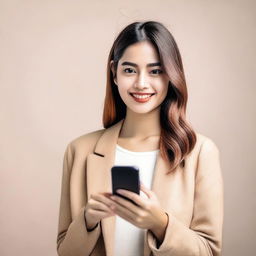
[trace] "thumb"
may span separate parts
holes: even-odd
[[[144,183],[141,182],[140,187],[140,188],[150,199],[152,197],[152,193],[151,190],[147,188],[144,184]]]

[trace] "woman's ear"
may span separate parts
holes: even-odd
[[[117,86],[116,73],[114,69],[114,62],[112,59],[110,62],[110,67],[113,74],[114,81]]]

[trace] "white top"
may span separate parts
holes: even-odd
[[[139,228],[127,221],[117,215],[116,216],[115,244],[114,256],[138,256],[143,255],[143,251],[145,230]],[[157,154],[159,153],[159,149],[154,151],[138,152],[130,151],[122,147],[117,144],[116,146],[115,165],[134,165],[139,167],[139,174],[140,180],[147,188],[151,189],[152,181]],[[143,197],[147,197],[141,190],[139,194]]]

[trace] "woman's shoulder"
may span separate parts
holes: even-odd
[[[195,132],[196,136],[196,142],[193,148],[189,153],[187,156],[187,159],[192,159],[196,160],[200,158],[200,159],[207,158],[211,156],[215,156],[214,157],[219,155],[219,151],[218,147],[212,138],[210,138],[210,137],[198,132]]]
[[[92,151],[96,143],[101,136],[105,130],[105,127],[104,129],[100,129],[83,134],[78,136],[74,138],[68,143],[68,147],[70,147],[72,151],[76,151],[80,150],[85,151]]]
[[[205,135],[198,132],[196,132],[196,136],[197,140],[196,142],[195,149],[196,147],[200,150],[199,151],[205,150],[203,151],[219,151],[218,147],[214,140],[211,138]]]

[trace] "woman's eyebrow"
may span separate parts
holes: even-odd
[[[138,67],[138,65],[134,63],[126,61],[121,64],[122,66],[126,65],[135,66],[133,67]],[[160,66],[161,66],[161,63],[159,62],[155,62],[157,63],[150,63],[146,65],[147,67]]]

